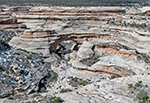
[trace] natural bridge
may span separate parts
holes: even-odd
[[[99,42],[101,43],[95,43],[96,48],[100,48],[105,50],[108,51],[112,51],[110,52],[116,51],[116,52],[120,50],[120,49],[131,50],[133,49],[130,46],[124,45],[118,42],[112,41],[106,41],[109,39],[113,39],[114,37],[114,35],[110,35],[109,33],[104,32],[95,33],[97,32],[85,32],[87,31],[82,32],[66,33],[58,33],[54,30],[42,29],[31,29],[33,30],[28,30],[24,31],[23,35],[20,37],[15,37],[10,41],[10,45],[12,45],[12,43],[15,48],[19,48],[24,49],[29,51],[33,51],[37,53],[42,53],[46,56],[47,56],[52,52],[56,52],[57,45],[61,43],[63,41],[71,40],[75,41],[78,45],[79,47],[84,41],[88,40],[91,41],[97,38],[103,40]]]
[[[147,52],[139,47],[143,44],[135,35],[133,37],[134,29],[125,28],[117,27],[112,24],[114,22],[124,23],[124,18],[120,17],[119,13],[124,13],[126,12],[124,8],[118,7],[75,7],[33,7],[26,13],[21,14],[16,12],[16,17],[17,21],[16,25],[26,25],[27,29],[19,27],[19,30],[22,30],[21,35],[15,36],[9,43],[12,47],[24,49],[31,52],[42,53],[44,57],[50,58],[52,52],[56,52],[58,44],[64,41],[72,40],[76,42],[79,48],[76,52],[77,58],[84,59],[83,55],[86,55],[95,53],[95,50],[101,56],[107,55],[108,56],[115,56],[119,58],[118,60],[121,60],[118,56],[122,55],[133,56],[142,51]],[[104,72],[122,76],[132,75],[132,71],[129,67],[125,68],[121,66],[116,66],[109,64],[116,60],[112,60],[106,65],[100,64],[101,65],[96,65],[92,67],[85,67],[81,64],[82,68],[78,67],[80,63],[76,62],[74,68],[83,70],[87,70],[97,72]],[[84,41],[90,41],[94,48],[88,48],[88,44],[84,44]],[[149,42],[145,43],[146,48]],[[119,62],[121,61],[116,61]]]

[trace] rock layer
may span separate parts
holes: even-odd
[[[79,8],[73,7],[32,7],[27,14],[22,14],[16,13],[16,17],[18,21],[26,25],[30,29],[25,30],[21,36],[15,37],[11,40],[9,44],[15,48],[19,48],[38,53],[42,53],[46,57],[50,57],[51,53],[56,52],[57,45],[64,41],[71,40],[75,41],[78,45],[79,49],[77,53],[77,58],[82,59],[87,58],[91,55],[97,51],[98,55],[100,55],[103,53],[107,55],[119,55],[134,56],[138,53],[149,53],[148,45],[147,47],[148,42],[142,41],[147,37],[142,37],[142,40],[139,35],[136,31],[126,28],[116,27],[112,26],[108,27],[103,25],[110,21],[123,22],[123,17],[119,17],[117,13],[126,13],[125,8],[117,7],[77,7]],[[124,68],[123,71],[126,70],[126,73],[120,74],[121,69],[117,72],[118,65],[117,67],[109,65],[102,65],[101,64],[102,68],[97,68],[93,66],[93,69],[88,69],[94,71],[102,71],[110,73],[119,74],[123,76],[131,75],[133,73],[129,73],[129,71],[135,73],[123,67],[118,68]],[[84,41],[90,41],[93,46],[92,48],[84,47]],[[108,69],[103,69],[105,67]],[[140,72],[136,72],[137,74]],[[96,18],[98,19],[91,19]]]
[[[0,29],[8,31],[14,31],[16,34],[9,43],[14,49],[15,52],[10,53],[10,54],[5,51],[0,54],[0,64],[4,67],[0,71],[2,70],[0,80],[2,84],[9,84],[5,78],[12,78],[12,82],[16,83],[17,87],[13,88],[15,95],[26,95],[30,98],[34,99],[37,102],[51,102],[54,95],[62,97],[66,103],[74,102],[75,103],[92,103],[96,102],[111,103],[127,103],[136,102],[138,93],[143,89],[147,91],[150,97],[149,86],[149,78],[150,58],[149,60],[150,52],[150,48],[149,44],[150,40],[149,33],[149,16],[140,12],[140,8],[118,7],[1,7],[0,12],[0,18],[2,25],[0,25]],[[0,90],[0,97],[3,98],[12,94],[11,87],[6,87],[10,89],[10,91],[2,93]],[[19,101],[28,102],[28,100],[24,100],[16,99],[15,102]],[[11,65],[9,61],[13,61],[11,67],[5,67]],[[36,95],[32,97],[28,94],[32,94],[35,93]],[[44,90],[49,92],[40,93]],[[38,96],[36,92],[40,92]],[[0,88],[5,89],[5,87],[0,87]],[[3,71],[8,69],[10,71]],[[25,99],[26,97],[20,96]],[[132,85],[128,83],[134,83]],[[139,86],[137,86],[139,82]]]

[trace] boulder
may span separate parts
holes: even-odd
[[[94,44],[92,42],[88,41],[84,41],[80,48],[79,49],[77,53],[77,55],[78,57],[84,59],[82,58],[87,58],[91,56],[94,52],[93,50],[94,48]]]

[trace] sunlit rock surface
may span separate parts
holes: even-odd
[[[64,103],[133,103],[144,102],[143,100],[139,100],[138,93],[143,90],[147,92],[147,96],[150,96],[150,85],[149,80],[150,70],[150,40],[149,13],[150,7],[115,7],[117,6],[110,7],[58,7],[14,7],[0,6],[0,42],[1,46],[0,59],[0,101],[3,103],[12,102],[17,103],[26,102],[24,103],[33,102],[38,102],[42,103],[47,102],[51,102],[57,99],[61,100],[55,97],[61,97]],[[146,100],[148,103],[149,99]]]

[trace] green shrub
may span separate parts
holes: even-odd
[[[84,64],[89,65],[87,66],[92,66],[94,64],[99,61],[99,57],[97,56],[93,53],[94,54],[91,54],[89,58],[85,58],[79,61],[82,62]]]
[[[54,72],[53,71],[54,75],[48,79],[50,80],[48,81],[52,82],[57,80],[58,74]]]
[[[9,100],[14,100],[14,97],[10,97],[12,96],[8,97]]]
[[[122,77],[119,75],[113,75],[112,74],[111,79]]]
[[[132,88],[133,86],[133,84],[128,84],[128,88]]]
[[[1,67],[0,65],[0,69],[3,69],[2,65]]]
[[[5,83],[4,80],[0,81],[4,84]]]
[[[88,80],[82,80],[81,78],[73,77],[68,77],[72,80],[69,81],[69,85],[78,85],[76,86],[80,85],[84,86],[91,83],[91,80],[87,79]]]
[[[76,77],[71,79],[76,82],[78,81],[78,78]]]
[[[114,79],[115,77],[115,75],[113,75],[112,74],[111,79]]]
[[[49,103],[62,103],[64,101],[59,97],[52,97],[53,100]]]
[[[141,84],[140,83],[136,83],[135,86],[136,87],[141,87]]]
[[[144,102],[148,100],[149,98],[150,97],[146,94],[148,93],[144,91],[146,90],[141,90],[138,94],[138,99],[144,101]]]
[[[142,83],[142,81],[137,82],[140,83]]]
[[[138,60],[142,60],[146,63],[150,63],[150,57],[143,53],[142,53],[138,55],[137,58]]]

